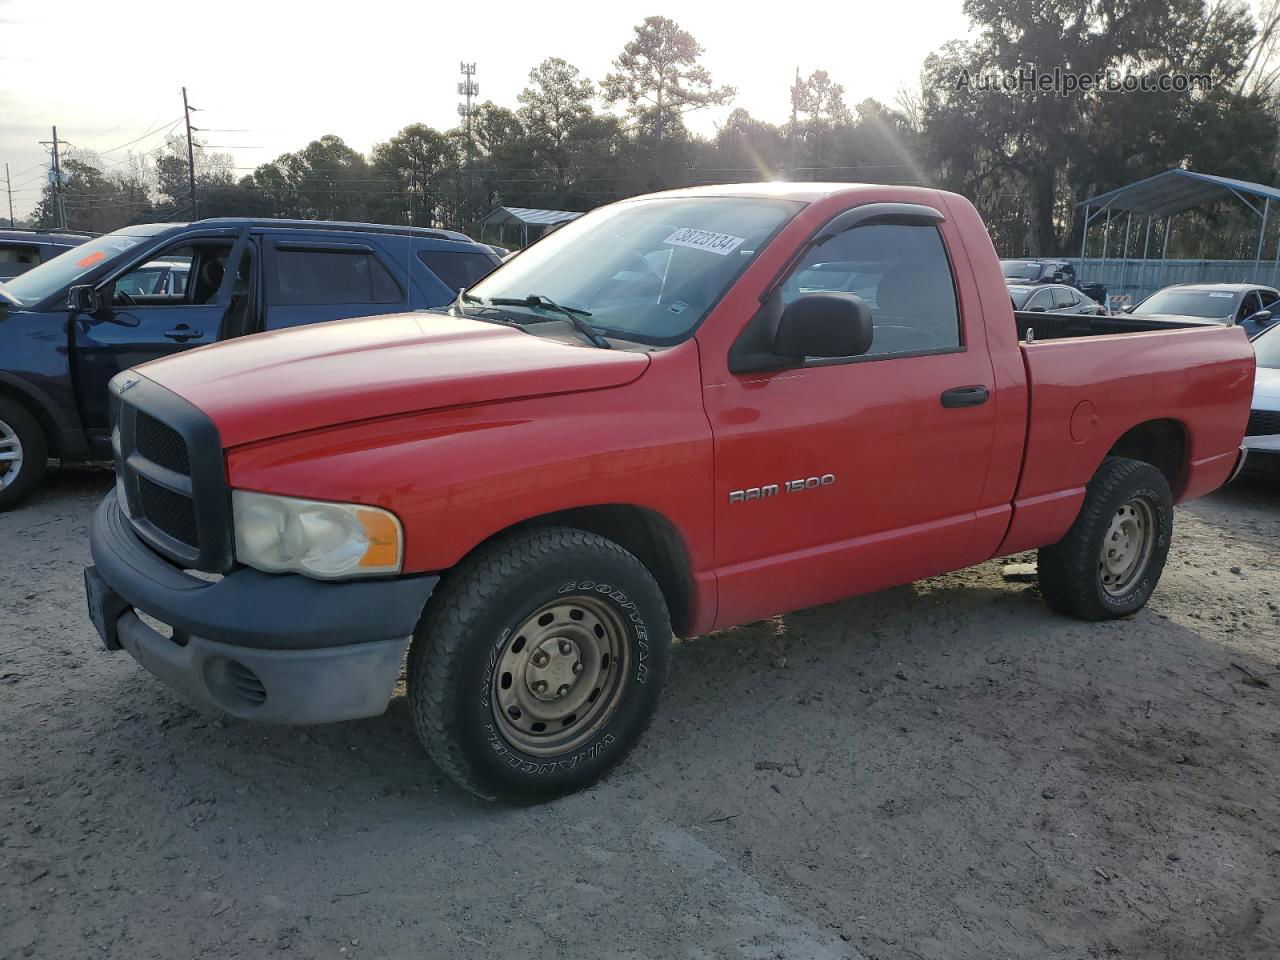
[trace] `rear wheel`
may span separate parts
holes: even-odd
[[[1130,615],[1145,605],[1157,584],[1165,564],[1172,537],[1172,498],[1164,475],[1152,465],[1132,459],[1108,457],[1089,484],[1079,515],[1062,541],[1039,550],[1038,577],[1041,592],[1053,609],[1091,621]]]
[[[637,741],[652,716],[669,659],[671,631],[665,601],[652,576],[632,554],[602,537],[571,528],[540,528],[518,532],[483,548],[446,577],[416,630],[409,657],[408,690],[418,735],[433,759],[462,786],[482,797],[524,801],[564,794],[590,784],[618,763]]]
[[[6,509],[20,501],[38,485],[45,472],[48,454],[47,441],[39,424],[25,408],[6,398],[0,398],[0,510]]]

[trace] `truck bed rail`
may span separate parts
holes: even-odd
[[[1019,340],[1025,341],[1029,330],[1034,331],[1033,340],[1047,340],[1144,332],[1202,326],[1222,326],[1209,320],[1204,323],[1146,319],[1128,315],[1108,316],[1097,316],[1018,311],[1014,311]]]

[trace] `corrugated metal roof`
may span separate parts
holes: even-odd
[[[507,223],[520,223],[532,226],[547,226],[561,223],[578,218],[583,213],[570,211],[548,210],[514,207],[499,207],[492,211],[481,220],[481,225],[497,225]]]
[[[1077,203],[1076,207],[1087,206],[1100,211],[1104,209],[1128,211],[1145,215],[1162,216],[1171,215],[1229,194],[1239,197],[1250,196],[1280,200],[1280,188],[1242,180],[1174,168],[1125,186]]]

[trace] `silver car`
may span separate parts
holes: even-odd
[[[1105,307],[1074,288],[1063,284],[1038,284],[1032,285],[1010,284],[1008,288],[1014,310],[1065,314],[1106,315],[1107,311]]]
[[[1242,326],[1250,337],[1255,336],[1280,318],[1280,292],[1273,288],[1249,283],[1203,283],[1174,285],[1158,291],[1126,312],[1138,317]],[[1273,318],[1273,308],[1277,315]]]
[[[1249,448],[1251,459],[1260,454],[1265,454],[1268,462],[1280,458],[1280,336],[1277,332],[1277,323],[1253,340],[1257,363],[1255,378],[1255,387],[1244,445]]]

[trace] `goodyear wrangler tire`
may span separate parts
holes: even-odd
[[[1088,620],[1111,619],[1130,615],[1144,606],[1158,583],[1171,545],[1173,508],[1170,491],[1164,475],[1152,465],[1128,458],[1108,457],[1090,481],[1081,510],[1064,539],[1039,551],[1038,576],[1040,589],[1047,602],[1057,611]]]
[[[527,802],[569,793],[595,781],[617,764],[637,742],[653,715],[670,656],[671,628],[665,601],[653,577],[633,555],[607,539],[578,529],[555,527],[523,530],[483,547],[446,576],[416,630],[408,658],[408,692],[418,736],[435,762],[463,787],[484,798]]]

